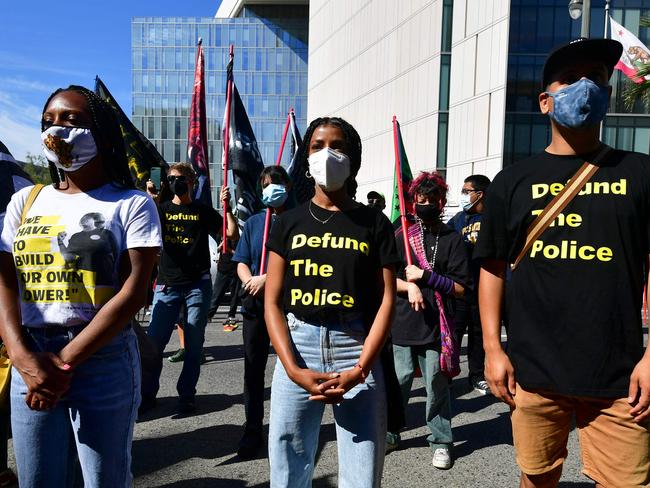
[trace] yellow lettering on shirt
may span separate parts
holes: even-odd
[[[579,196],[588,195],[627,195],[627,180],[623,178],[615,182],[587,182],[582,190],[578,194]],[[565,185],[562,183],[552,183],[548,184],[542,183],[538,183],[531,186],[532,198],[537,199],[543,197],[548,194],[555,196],[561,192]]]
[[[366,255],[369,255],[370,249],[368,242],[358,240],[350,237],[342,237],[334,236],[329,231],[321,236],[308,236],[304,234],[297,234],[293,236],[291,244],[291,249],[297,249],[306,246],[313,248],[327,248],[336,249],[357,250]]]
[[[596,259],[602,262],[610,262],[613,258],[613,252],[611,248],[605,246],[597,247],[590,245],[581,245],[575,240],[562,240],[559,245],[551,244],[546,244],[540,240],[536,240],[531,247],[530,254],[530,258],[543,257],[550,260],[560,259],[565,260],[581,260],[590,261]]]

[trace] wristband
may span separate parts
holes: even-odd
[[[358,363],[354,366],[360,369],[361,373],[361,379],[360,383],[365,383],[365,381],[368,375],[363,367],[360,363]]]
[[[453,293],[454,287],[454,282],[449,278],[439,274],[433,271],[424,270],[423,275],[420,281],[424,283],[429,287],[442,293],[448,295]]]

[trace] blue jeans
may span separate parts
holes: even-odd
[[[177,383],[177,390],[181,400],[193,400],[196,392],[196,386],[200,373],[200,369],[207,317],[212,291],[212,285],[210,279],[206,278],[187,285],[172,286],[166,285],[156,285],[150,323],[147,333],[157,347],[159,354],[157,369],[143,386],[142,395],[146,398],[155,398],[159,389],[159,380],[162,369],[162,355],[177,322],[182,305],[185,305],[185,315],[183,323],[185,346],[185,355],[181,373]]]
[[[422,374],[427,395],[426,402],[426,422],[431,433],[427,439],[432,449],[441,448],[451,448],[453,443],[451,424],[451,400],[448,378],[440,371],[439,352],[434,349],[432,345],[412,346],[401,346],[393,344],[393,349],[396,373],[402,390],[402,396],[406,408],[409,398],[416,367],[419,366]],[[390,443],[399,443],[400,437],[398,433],[389,433],[387,438]]]
[[[131,462],[131,448],[134,425],[140,400],[140,362],[136,337],[130,326],[119,334],[106,345],[74,369],[70,388],[53,409],[45,411],[32,411],[25,403],[27,388],[20,374],[13,368],[11,384],[11,421],[20,488],[60,488],[73,486],[75,447],[81,466],[85,487],[132,487]],[[25,335],[31,350],[57,353],[77,335],[81,328],[48,327],[43,329],[25,328]]]
[[[336,428],[339,465],[338,484],[340,488],[371,488],[380,486],[384,460],[386,427],[386,403],[384,379],[381,365],[377,362],[373,367],[365,382],[357,385],[345,394],[343,403],[333,406]],[[289,379],[279,359],[274,372],[271,393],[271,408],[269,434],[269,456],[272,488],[306,488],[311,486],[319,434],[325,403],[308,399],[309,393]],[[366,334],[362,320],[347,322],[307,323],[288,313],[287,320],[295,356],[299,367],[321,372],[341,371],[352,368],[358,362]]]

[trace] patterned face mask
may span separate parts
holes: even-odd
[[[607,86],[599,86],[591,80],[584,78],[555,92],[544,92],[553,99],[553,111],[549,112],[549,116],[557,123],[562,126],[575,129],[597,125],[603,120],[607,112],[609,97],[609,91]]]
[[[41,134],[44,154],[48,161],[52,162],[57,168],[67,172],[73,172],[78,170],[98,154],[96,143],[90,129],[77,127],[57,126],[51,126]]]

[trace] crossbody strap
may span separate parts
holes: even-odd
[[[549,226],[553,221],[566,207],[584,187],[591,177],[595,174],[599,167],[598,163],[611,151],[610,147],[605,145],[598,155],[593,160],[597,163],[585,162],[569,181],[565,187],[561,190],[535,219],[528,228],[525,243],[511,268],[513,270],[515,269],[534,243]]]
[[[44,188],[44,184],[35,184],[32,188],[24,204],[21,214],[20,224],[22,225],[25,222],[28,211],[29,211],[41,190]]]

